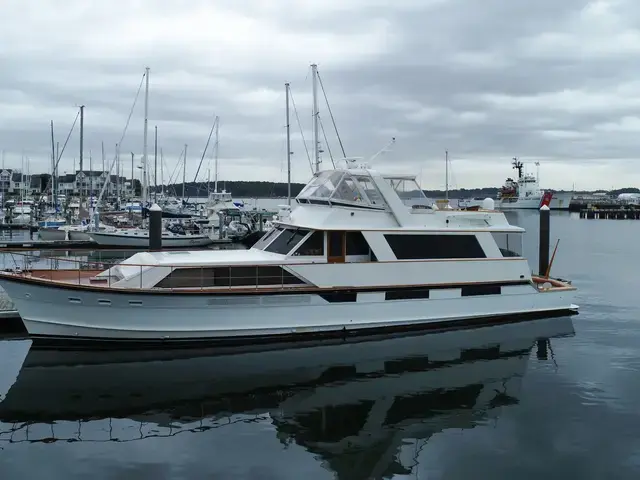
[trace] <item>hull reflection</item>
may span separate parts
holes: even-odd
[[[522,378],[533,346],[545,350],[551,337],[573,335],[573,326],[569,317],[498,326],[346,343],[317,343],[300,348],[274,346],[269,350],[232,349],[161,351],[56,351],[31,348],[15,381],[0,403],[0,445],[22,442],[89,441],[129,441],[223,428],[241,421],[269,422],[275,426],[278,441],[302,445],[340,478],[380,478],[388,474],[411,472],[398,459],[401,446],[409,441],[420,442],[447,428],[470,428],[500,414],[500,407],[517,403]]]

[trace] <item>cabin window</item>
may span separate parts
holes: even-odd
[[[397,259],[402,260],[437,259],[454,259],[487,258],[475,235],[443,235],[421,234],[384,234],[385,237]]]
[[[331,200],[341,200],[343,201],[360,203],[364,201],[363,200],[359,190],[353,179],[349,176],[345,176],[342,180],[333,194]]]
[[[462,286],[461,291],[461,296],[473,296],[496,295],[501,295],[501,285],[485,284],[479,284],[477,285],[468,285]]]
[[[281,285],[304,284],[305,282],[279,266],[225,266],[223,267],[188,268],[175,269],[166,277],[156,284],[154,288],[195,288],[257,286],[270,285]]]
[[[507,233],[503,232],[492,232],[492,235],[503,257],[523,257],[523,243],[522,234],[518,232],[511,232]]]
[[[384,202],[377,188],[370,177],[364,176],[356,176],[355,178],[358,182],[361,187],[366,194],[371,204],[383,206]]]
[[[276,227],[267,232],[253,247],[257,249],[263,249],[267,245],[280,233],[284,230],[282,227]]]
[[[370,256],[370,249],[369,245],[364,237],[361,232],[346,232],[346,256]]]
[[[266,251],[285,255],[291,251],[309,232],[309,230],[303,229],[285,229],[279,236],[264,249]]]
[[[314,231],[311,235],[293,254],[295,256],[324,256],[324,232],[320,231]]]

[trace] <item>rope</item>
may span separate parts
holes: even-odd
[[[314,174],[313,166],[311,162],[311,159],[303,131],[296,106],[293,97],[291,90],[290,93],[290,97],[296,119],[299,127],[305,150],[308,160],[312,175]]]
[[[133,113],[146,75],[146,71],[142,76],[135,98],[130,111],[121,137],[118,143],[119,149],[123,148],[122,147],[122,143],[124,139]],[[110,166],[108,174],[110,179],[111,173],[116,162],[118,157],[118,152],[116,152]],[[97,201],[97,205],[99,205],[101,201],[107,186],[110,182],[105,182]],[[133,189],[133,183],[132,186]]]
[[[328,152],[334,169],[336,168],[334,160],[328,140],[325,131],[322,120],[320,116],[318,116],[319,121],[322,132]]]
[[[337,126],[327,97],[319,71],[316,71],[319,82],[324,96],[328,111],[336,133],[342,153],[344,158],[346,158],[346,155],[341,138],[338,132]]]

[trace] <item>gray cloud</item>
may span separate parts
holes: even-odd
[[[369,157],[396,136],[394,150],[377,159],[376,168],[418,172],[426,189],[444,186],[443,150],[449,149],[458,187],[497,185],[510,173],[508,160],[516,154],[526,161],[540,160],[546,185],[556,188],[639,185],[640,175],[630,168],[636,157],[636,135],[640,128],[640,82],[635,79],[640,46],[640,8],[630,0],[590,1],[580,0],[524,2],[455,0],[340,1],[282,0],[268,3],[257,0],[183,3],[171,0],[94,4],[70,0],[62,6],[51,0],[36,3],[6,0],[1,8],[5,27],[0,34],[0,143],[7,167],[19,167],[23,151],[34,171],[48,168],[48,123],[54,119],[57,139],[63,141],[80,104],[86,105],[85,148],[96,157],[104,140],[110,158],[121,134],[145,66],[151,66],[150,126],[158,125],[160,142],[170,172],[185,142],[189,145],[188,177],[193,178],[214,115],[221,115],[221,176],[225,179],[284,180],[284,81],[290,81],[307,141],[310,137],[311,88],[308,64],[317,61],[348,156]],[[293,116],[294,180],[307,181],[310,172],[297,124]],[[142,152],[142,101],[140,97],[122,151]],[[332,153],[341,156],[328,113],[321,101],[321,112]],[[76,131],[60,167],[71,171],[79,150]],[[331,165],[326,153],[323,165]]]

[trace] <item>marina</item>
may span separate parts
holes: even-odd
[[[404,2],[134,2],[68,2],[4,2],[1,40],[0,125],[0,480],[426,480],[637,480],[640,476],[640,310],[639,299],[640,171],[637,167],[637,23],[640,5],[628,0],[541,3],[452,1]]]

